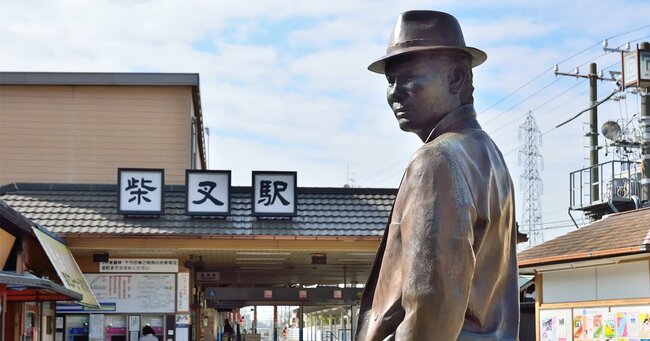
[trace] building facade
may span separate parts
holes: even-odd
[[[567,234],[519,253],[520,274],[535,275],[536,307],[536,330],[537,340],[614,340],[627,341],[644,340],[650,337],[650,240],[650,207],[613,214]]]
[[[393,189],[325,188],[297,187],[294,180],[292,210],[281,214],[265,213],[263,205],[271,203],[270,191],[287,190],[283,179],[259,181],[264,187],[205,186],[198,182],[205,197],[227,187],[230,195],[219,202],[227,204],[229,210],[214,214],[189,214],[189,171],[206,171],[201,105],[198,74],[0,73],[0,199],[24,216],[63,237],[102,307],[98,309],[76,304],[56,304],[56,330],[66,340],[136,340],[145,324],[151,326],[160,340],[217,339],[223,329],[223,318],[229,316],[241,335],[273,341],[283,334],[310,339],[305,333],[321,338],[325,331],[338,337],[353,338],[355,307],[380,240],[397,190]],[[119,193],[135,185],[159,189],[158,212],[129,211],[123,209]],[[161,180],[155,187],[140,172],[162,171]],[[127,205],[150,200],[139,195],[126,198]],[[131,171],[122,184],[117,170]],[[268,201],[262,202],[257,196],[266,194]],[[289,316],[286,323],[279,317]]]

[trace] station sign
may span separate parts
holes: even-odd
[[[118,168],[118,214],[145,215],[159,215],[163,214],[164,208],[164,169],[159,169]]]
[[[252,205],[253,209],[252,211],[253,215],[261,216],[295,216],[297,212],[297,180],[297,176],[296,172],[253,171],[252,176],[253,192]]]
[[[231,171],[193,170],[186,170],[186,215],[193,215],[209,216],[214,215],[229,215],[231,198],[230,194],[231,182]]]
[[[164,215],[164,195],[165,189],[163,169],[130,168],[118,168],[118,214],[129,215]],[[186,170],[185,183],[185,214],[189,216],[226,216],[231,214],[231,170]],[[252,171],[251,199],[252,215],[260,217],[291,217],[297,215],[297,173],[293,171]]]

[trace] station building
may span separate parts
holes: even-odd
[[[52,73],[0,72],[0,201],[30,222],[54,233],[71,251],[101,308],[79,303],[82,299],[73,292],[47,301],[48,310],[55,312],[55,326],[29,330],[34,340],[136,340],[145,324],[151,326],[160,340],[219,340],[225,318],[229,318],[241,339],[254,340],[351,340],[354,336],[356,305],[378,246],[397,190],[393,189],[329,188],[298,187],[300,173],[254,172],[252,187],[230,186],[229,171],[207,172],[198,74],[104,73]],[[10,340],[26,333],[23,320],[3,327],[13,330]],[[222,204],[214,211],[195,207],[209,202]],[[204,197],[190,197],[202,192]]]

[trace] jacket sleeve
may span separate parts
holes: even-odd
[[[410,164],[405,179],[408,189],[401,219],[402,247],[402,284],[402,305],[405,311],[405,318],[396,331],[396,340],[456,340],[464,323],[475,265],[475,257],[473,247],[473,226],[476,219],[476,211],[467,179],[449,154],[436,150],[425,150],[416,153]]]

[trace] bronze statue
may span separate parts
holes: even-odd
[[[405,172],[380,246],[361,300],[357,337],[359,341],[392,340],[518,340],[519,307],[514,196],[512,182],[501,152],[478,123],[473,105],[472,67],[478,66],[488,58],[484,52],[466,45],[458,21],[449,14],[432,11],[409,11],[400,15],[391,37],[386,55],[369,66],[370,71],[386,75],[388,82],[387,98],[402,130],[416,133],[424,143],[414,154]]]

